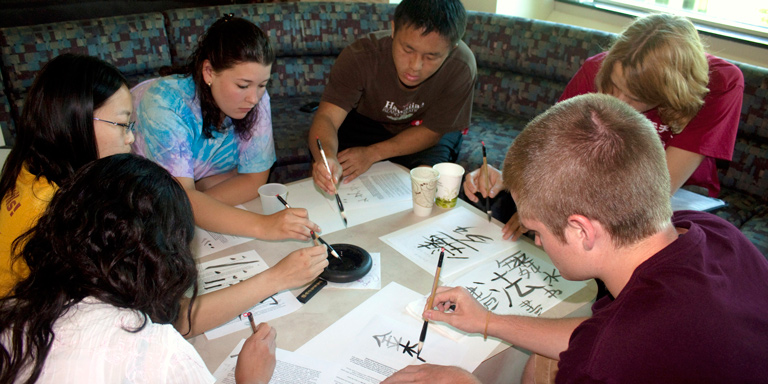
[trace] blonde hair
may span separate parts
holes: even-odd
[[[599,92],[611,94],[614,87],[611,74],[616,63],[621,64],[628,91],[641,101],[653,105],[657,105],[661,120],[670,127],[673,133],[679,134],[705,103],[703,99],[708,92],[709,68],[703,45],[693,24],[684,17],[667,14],[653,14],[637,19],[620,34],[608,52],[596,77],[595,84]]]
[[[531,121],[511,145],[503,164],[503,181],[513,195],[522,218],[539,221],[562,242],[565,242],[565,229],[570,215],[578,214],[600,222],[610,235],[615,246],[627,246],[658,232],[668,223],[672,214],[669,195],[670,179],[663,146],[651,122],[630,106],[609,95],[593,93],[579,96],[560,102]]]

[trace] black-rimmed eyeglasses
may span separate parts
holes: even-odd
[[[94,117],[93,120],[100,121],[117,126],[119,126],[125,128],[126,132],[126,133],[131,132],[135,132],[135,121],[132,121],[126,124],[124,123],[120,123],[109,121]]]

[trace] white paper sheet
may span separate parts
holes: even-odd
[[[277,348],[275,352],[277,362],[275,369],[269,384],[292,384],[296,383],[311,384],[317,384],[328,383],[332,381],[334,369],[329,369],[329,363],[318,359],[309,357],[296,353]],[[235,370],[239,354],[246,339],[242,339],[221,365],[215,371],[216,384],[235,384]]]
[[[394,166],[382,163],[378,163],[373,166],[365,173],[347,184],[341,184],[338,191],[345,209],[354,210],[362,208],[369,208],[376,205],[389,204],[412,199],[410,176],[403,170]]]
[[[463,359],[465,352],[457,342],[434,333],[428,334],[421,353],[417,354],[419,336],[413,332],[414,324],[403,323],[383,315],[376,315],[355,338],[355,343],[350,347],[345,356],[340,370],[335,379],[335,383],[354,384],[378,383],[409,365],[418,365],[426,363],[442,365],[459,365]]]
[[[673,211],[686,210],[711,211],[726,205],[726,203],[722,200],[705,196],[680,188],[676,192],[671,198],[671,203]]]
[[[432,275],[435,270],[441,249],[445,247],[445,254],[441,274],[441,281],[449,281],[483,261],[498,255],[509,252],[514,246],[514,242],[503,239],[500,227],[492,223],[488,223],[487,218],[473,213],[463,207],[457,207],[447,212],[424,221],[383,236],[379,238]]]
[[[234,285],[268,269],[268,265],[255,250],[252,250],[229,256],[223,257],[198,265],[198,282],[200,294],[208,293]],[[271,320],[296,311],[301,305],[292,293],[286,290],[271,296],[247,311],[252,313],[257,323]],[[222,325],[204,333],[208,339],[214,339],[250,327],[248,319],[242,314]]]
[[[340,283],[328,282],[325,288],[346,289],[375,289],[377,290],[381,288],[381,270],[380,253],[371,253],[372,264],[371,269],[365,276],[355,281],[347,283]]]
[[[322,356],[333,363],[342,364],[349,355],[348,351],[350,347],[358,344],[358,336],[377,315],[383,315],[397,322],[406,324],[407,331],[406,340],[418,340],[423,322],[412,317],[404,310],[409,302],[419,299],[422,295],[399,284],[392,282],[323,331],[296,351],[305,355],[314,356]],[[484,342],[482,335],[471,335],[463,338],[458,343],[458,348],[440,351],[444,355],[461,360],[454,364],[472,372],[499,345],[499,341],[491,338]],[[430,322],[424,352],[432,340],[432,335],[439,336]]]
[[[408,172],[388,161],[375,164],[365,173],[348,184],[340,183],[338,191],[344,205],[349,227],[360,224],[404,210],[412,208],[412,204],[410,188],[410,177]],[[289,190],[287,200],[291,207],[307,209],[311,220],[320,226],[322,230],[321,234],[329,234],[345,228],[334,196],[326,194],[315,186],[312,179],[294,183],[288,186]]]
[[[268,266],[261,256],[254,250],[250,250],[232,255],[218,258],[214,260],[198,264],[198,292],[201,295],[234,285],[260,273],[267,269]],[[186,295],[191,297],[191,290],[189,290]]]
[[[205,230],[199,227],[195,227],[195,233],[192,245],[192,251],[196,258],[201,258],[230,247],[250,241],[251,238],[222,234]]]
[[[252,238],[242,237],[224,234],[208,231],[196,226],[195,229],[195,234],[191,246],[193,254],[197,258],[201,258],[222,250],[253,240]],[[246,210],[245,206],[239,205],[234,208]]]

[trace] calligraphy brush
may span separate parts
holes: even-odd
[[[345,225],[345,228],[348,224],[343,205],[336,188],[335,183],[334,184],[334,191],[336,200],[342,217]],[[333,175],[329,166],[326,155],[323,149],[320,139],[316,136],[316,141],[326,168],[333,181]]]
[[[487,194],[485,200],[486,211],[489,223],[491,222],[492,216],[490,206],[490,181],[487,162],[486,149],[484,142],[485,141],[481,141],[482,146],[483,162],[483,172],[485,173],[485,177]]]
[[[441,248],[441,250],[435,274],[432,288],[431,293],[427,300],[427,308],[432,309],[433,307],[434,298],[438,284],[444,255],[444,248]],[[418,346],[417,357],[419,356],[423,346],[426,336],[429,321],[425,320],[420,334]]]
[[[333,256],[339,259],[341,259],[339,255],[331,245],[324,240],[318,236],[317,236],[313,230],[310,231],[312,237],[315,244],[315,245],[319,245],[318,242],[319,241],[323,244],[327,246]],[[287,208],[291,208],[287,201],[283,199],[280,195],[276,195],[276,198]]]

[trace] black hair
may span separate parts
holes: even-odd
[[[95,57],[67,53],[54,58],[44,66],[38,74],[26,98],[17,132],[16,141],[7,158],[0,180],[0,199],[15,190],[16,181],[24,165],[38,178],[45,177],[49,182],[60,185],[73,176],[76,171],[88,162],[98,159],[98,150],[94,130],[93,113],[123,86],[127,86],[127,81],[117,68]]]
[[[446,38],[454,45],[463,37],[466,29],[466,22],[467,18],[466,11],[460,0],[404,0],[396,7],[394,20],[395,30],[396,31],[403,27],[412,27],[418,29],[424,29],[423,35],[426,35],[434,31]]]
[[[37,224],[13,244],[16,248],[26,240],[23,250],[14,253],[23,257],[30,270],[29,276],[16,285],[12,294],[0,300],[0,332],[5,338],[0,353],[0,382],[14,382],[25,378],[27,372],[26,383],[32,383],[39,377],[55,337],[53,327],[56,321],[72,307],[88,296],[120,308],[133,309],[145,319],[139,327],[125,331],[137,332],[145,327],[149,318],[155,323],[167,324],[176,320],[180,310],[180,300],[187,289],[193,287],[192,303],[197,295],[197,272],[190,246],[194,233],[194,218],[189,201],[184,190],[166,170],[149,160],[130,154],[119,154],[100,159],[83,167],[68,184],[62,186]],[[192,302],[186,317],[191,318]]]
[[[193,54],[189,57],[187,65],[187,75],[191,75],[195,84],[196,93],[201,105],[203,122],[202,131],[205,138],[212,138],[212,127],[219,131],[222,113],[214,100],[210,89],[203,79],[203,63],[208,59],[214,71],[218,72],[231,68],[239,63],[250,62],[256,62],[265,65],[271,65],[275,59],[275,54],[271,43],[267,35],[258,27],[247,20],[228,14],[213,23],[201,38]],[[234,128],[236,133],[245,140],[250,139],[252,133],[250,129],[259,115],[255,106],[243,119],[233,119]]]

